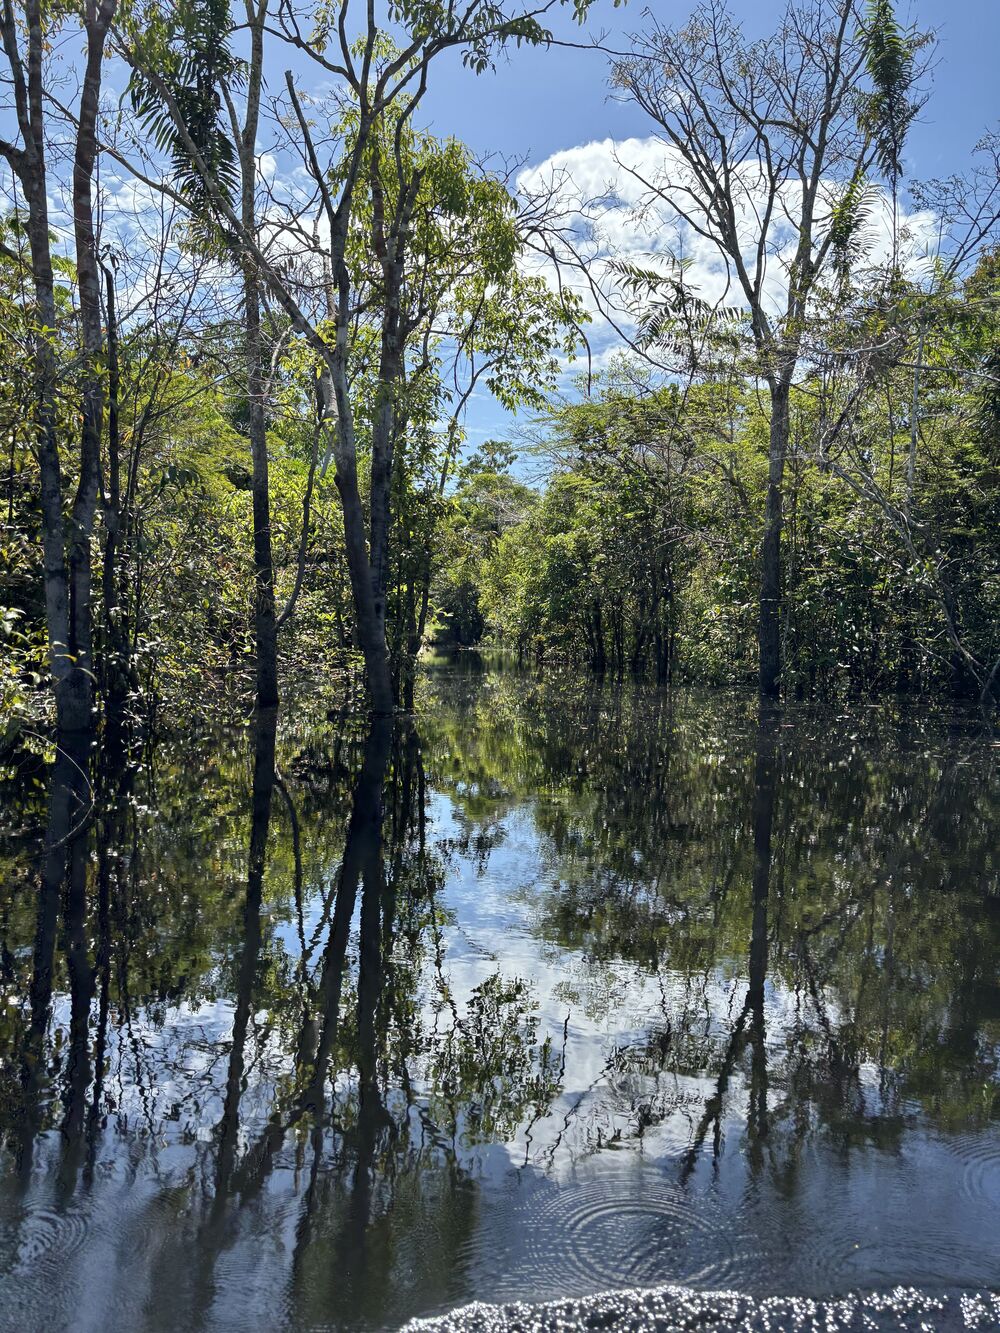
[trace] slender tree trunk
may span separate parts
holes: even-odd
[[[257,705],[261,708],[274,707],[278,701],[277,656],[277,628],[271,529],[265,405],[265,377],[260,320],[260,295],[258,282],[248,260],[244,266],[244,290],[246,333],[246,361],[249,409],[249,437],[252,460],[252,490],[254,577],[254,608]]]
[[[395,393],[402,376],[402,364],[396,345],[397,337],[392,336],[392,345],[384,349],[381,361],[376,412],[373,424],[370,498],[372,591],[377,615],[381,617],[384,632],[389,570],[389,543],[391,484],[394,453]]]
[[[44,172],[44,166],[37,178],[25,186],[35,305],[40,330],[35,339],[34,360],[37,442],[42,523],[43,575],[50,666],[54,687],[58,725],[61,730],[83,730],[86,721],[74,706],[79,694],[70,684],[76,669],[70,655],[68,576],[66,562],[61,469],[57,431],[56,388],[57,373],[56,358],[46,330],[55,328],[55,302]]]
[[[917,342],[916,363],[914,367],[910,419],[910,435],[906,477],[906,501],[908,509],[912,504],[915,492],[919,433],[920,397],[920,375],[924,351],[925,327],[921,324]]]
[[[347,399],[346,376],[341,373],[336,376],[340,411],[335,481],[340,495],[344,521],[345,548],[355,611],[358,642],[365,660],[366,674],[373,711],[378,716],[389,716],[393,711],[394,702],[388,649],[385,633],[385,599],[375,597],[375,581],[369,560],[364,510],[358,482],[352,420]]]
[[[603,676],[606,671],[606,656],[604,640],[604,631],[601,604],[597,600],[594,605],[593,620],[593,632],[592,663],[595,673],[599,676]]]
[[[394,701],[388,648],[385,631],[385,597],[376,595],[378,580],[369,557],[366,521],[359,485],[354,420],[347,369],[349,326],[350,278],[345,262],[341,259],[338,266],[337,336],[331,367],[337,406],[337,427],[335,451],[335,480],[341,500],[344,524],[345,549],[355,612],[358,642],[365,660],[366,676],[373,711],[376,716],[389,716],[393,713]]]
[[[790,424],[788,379],[783,377],[772,384],[768,482],[761,556],[761,584],[759,618],[759,690],[768,697],[776,696],[780,688],[781,658],[781,556],[783,472],[787,453]]]
[[[93,703],[93,643],[91,546],[100,481],[104,399],[103,364],[104,342],[102,324],[100,272],[93,212],[92,186],[97,150],[97,119],[106,34],[115,10],[115,0],[104,0],[99,9],[86,6],[87,58],[84,72],[73,169],[73,210],[83,358],[79,483],[72,510],[69,550],[69,651],[76,667],[68,683],[73,725],[86,726]]]
[[[384,310],[381,332],[377,397],[372,429],[370,501],[370,558],[374,630],[381,640],[391,678],[391,664],[386,643],[387,600],[389,567],[389,536],[391,520],[391,491],[395,449],[400,423],[406,428],[398,409],[397,397],[405,376],[404,346],[405,340],[401,302],[405,272],[407,234],[421,176],[419,170],[406,179],[398,178],[399,193],[390,226],[386,229],[385,198],[380,176],[381,154],[375,149],[370,175],[372,203],[372,242],[381,264],[384,287]],[[374,682],[372,688],[376,714],[383,711],[375,700]]]
[[[277,653],[277,633],[266,429],[265,393],[266,377],[263,359],[260,311],[260,283],[253,255],[243,255],[242,264],[246,331],[246,365],[248,400],[248,430],[252,461],[252,492],[254,576],[254,614],[256,657],[257,708],[267,709],[278,704]],[[263,73],[263,27],[267,12],[267,0],[263,0],[255,10],[251,4],[247,7],[251,44],[246,116],[240,137],[241,221],[247,234],[256,236],[256,144]]]
[[[101,666],[107,700],[112,708],[120,708],[129,685],[136,685],[126,617],[127,596],[123,596],[122,575],[120,566],[123,544],[126,538],[121,487],[122,464],[119,419],[120,375],[116,297],[113,272],[105,266],[105,302],[107,321],[107,490],[103,509],[104,525],[104,547],[102,561],[102,596],[107,646]]]
[[[400,252],[384,265],[386,280],[386,309],[383,324],[376,409],[372,427],[372,443],[370,497],[370,553],[372,602],[376,631],[386,643],[387,602],[389,567],[389,535],[391,519],[391,489],[396,437],[397,412],[396,396],[404,374],[400,327],[400,292],[403,278],[402,241],[396,240]]]

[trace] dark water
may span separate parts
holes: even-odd
[[[85,786],[86,752],[64,755],[46,782],[6,781],[0,851],[0,1326],[16,1330],[391,1329],[480,1301],[440,1325],[449,1329],[678,1328],[1000,1328],[1000,1273],[1000,747],[981,719],[892,704],[763,716],[749,697],[674,695],[438,667],[427,673],[415,723],[378,730],[301,705],[254,732],[173,736],[126,756],[105,744]]]

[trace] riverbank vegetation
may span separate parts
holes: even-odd
[[[13,119],[1,144],[7,205],[0,227],[0,379],[4,431],[0,718],[3,746],[23,745],[52,725],[85,730],[100,709],[198,711],[220,700],[274,705],[283,689],[340,673],[363,675],[374,714],[412,708],[416,660],[427,643],[501,644],[526,659],[671,681],[758,683],[765,694],[916,689],[992,700],[1000,690],[1000,145],[985,137],[965,175],[922,184],[906,179],[905,136],[926,102],[932,37],[902,25],[887,0],[799,0],[770,35],[748,34],[721,0],[660,22],[638,14],[630,51],[608,55],[611,86],[645,113],[658,168],[619,156],[619,187],[596,200],[579,181],[505,168],[423,128],[421,102],[435,78],[479,75],[519,45],[546,45],[560,5],[402,1],[387,8],[193,0],[167,7],[110,0],[54,9],[26,0],[0,22]],[[481,394],[517,414],[506,441],[469,444],[466,413]],[[664,223],[650,254],[615,247],[607,222],[640,213]],[[709,290],[691,262],[694,241],[724,280]],[[598,366],[590,354],[597,330],[616,335]]]

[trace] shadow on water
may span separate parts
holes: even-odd
[[[451,1328],[646,1327],[824,1327],[988,1327],[995,1307],[944,1293],[1000,1287],[1000,1102],[998,788],[996,739],[973,718],[909,714],[893,705],[834,714],[524,675],[481,664],[425,672],[416,719],[374,723],[317,711],[259,712],[249,733],[165,735],[138,751],[120,729],[61,744],[46,787],[10,785],[11,832],[0,844],[0,1327],[385,1329],[477,1299],[494,1304],[449,1316]],[[883,1292],[901,1283],[921,1289],[915,1296],[837,1305],[847,1291]],[[572,1304],[510,1309],[520,1300]]]

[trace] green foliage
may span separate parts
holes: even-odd
[[[552,35],[532,12],[509,7],[499,0],[478,0],[475,4],[459,7],[437,0],[391,0],[389,8],[391,22],[401,24],[416,38],[445,45],[457,45],[463,49],[463,63],[479,74],[492,67],[497,52],[507,44],[538,46],[550,41]],[[571,0],[576,20],[582,23],[593,4],[593,0]],[[624,0],[615,0],[616,7]],[[559,0],[566,5],[570,0]]]
[[[671,258],[667,270],[645,268],[630,261],[612,259],[608,267],[616,275],[624,290],[636,299],[638,324],[635,340],[636,347],[643,350],[654,349],[667,352],[693,368],[696,363],[703,369],[713,355],[726,354],[731,357],[738,345],[736,334],[749,323],[749,314],[743,307],[715,305],[700,296],[687,277],[693,261]]]
[[[694,681],[737,682],[751,679],[756,661],[756,590],[768,442],[768,420],[755,395],[728,381],[642,389],[638,367],[619,382],[612,377],[595,398],[552,413],[547,446],[562,462],[529,513],[501,536],[474,569],[476,596],[489,634],[525,657]],[[943,374],[925,377],[919,389],[923,425],[914,494],[907,496],[908,425],[900,410],[887,419],[886,401],[906,404],[913,390],[907,370],[887,371],[853,407],[851,436],[834,451],[832,467],[816,444],[857,382],[809,381],[792,395],[792,453],[785,476],[783,631],[786,685],[801,692],[973,688],[950,643],[949,615],[975,659],[990,666],[1000,654],[1000,499],[994,440],[982,415],[991,381],[955,375],[957,364],[989,365],[996,348],[980,319],[952,301],[922,353]],[[475,523],[470,515],[463,536],[471,542]]]
[[[437,639],[469,646],[481,641],[486,627],[481,598],[484,575],[505,533],[521,521],[537,499],[536,494],[512,476],[510,470],[516,458],[508,446],[489,441],[463,465],[443,519],[437,569],[430,591],[435,620],[430,630]]]
[[[852,272],[856,271],[867,254],[866,226],[878,199],[877,189],[862,177],[858,176],[851,180],[834,205],[830,228],[830,240],[834,258],[834,269],[841,282],[846,284]]]
[[[965,284],[964,295],[966,303],[974,309],[975,315],[963,328],[965,342],[980,359],[980,378],[974,406],[976,432],[982,440],[987,462],[993,467],[1000,466],[1000,250],[994,248],[986,251],[980,256],[975,269]]]
[[[197,216],[214,216],[212,193],[204,174],[216,183],[223,197],[231,202],[239,186],[239,159],[222,114],[221,84],[236,89],[243,79],[243,66],[231,50],[232,23],[228,0],[182,0],[165,8],[157,6],[143,9],[131,33],[137,58],[132,68],[130,95],[134,112],[157,148],[168,154],[177,185],[190,200]],[[205,171],[197,164],[171,109],[165,102],[155,79],[161,79]]]
[[[896,17],[893,0],[867,0],[866,22],[863,36],[866,68],[874,90],[864,96],[860,121],[875,142],[879,167],[894,179],[902,173],[902,152],[906,134],[920,105],[910,97],[915,77],[917,41],[902,29]]]
[[[595,399],[562,409],[551,417],[551,444],[563,462],[539,501],[519,524],[505,533],[482,568],[482,601],[490,629],[521,654],[587,662],[597,669],[648,671],[663,681],[672,677],[685,655],[689,620],[691,648],[704,649],[711,609],[696,592],[701,555],[703,582],[711,568],[721,579],[720,543],[710,529],[729,511],[736,525],[745,522],[746,487],[754,487],[753,463],[723,437],[745,410],[740,395],[717,394],[707,385],[682,399],[673,385],[638,394],[627,385],[636,368],[627,366],[619,384],[613,376]],[[715,674],[703,661],[693,674]]]
[[[416,129],[408,98],[373,103],[349,79],[344,94],[311,103],[317,137],[336,145],[325,182],[336,196],[352,181],[345,259],[352,315],[346,356],[357,471],[370,510],[372,435],[392,405],[388,634],[397,677],[404,683],[428,638],[469,645],[494,636],[524,656],[673,679],[742,683],[753,674],[769,419],[760,399],[759,330],[741,306],[713,304],[695,289],[686,258],[653,267],[617,258],[609,265],[636,318],[636,353],[575,402],[553,401],[588,317],[580,297],[537,273],[513,191],[459,142]],[[986,676],[999,655],[1000,332],[996,253],[987,249],[964,284],[939,265],[919,281],[870,262],[867,229],[876,189],[859,169],[831,202],[828,235],[836,283],[813,283],[807,330],[786,329],[800,351],[786,470],[783,635],[787,685],[804,690],[939,687]],[[140,309],[120,332],[118,423],[127,498],[118,516],[104,493],[92,554],[101,681],[124,662],[133,694],[179,707],[244,692],[254,651],[253,525],[244,334],[233,314],[164,321]],[[296,611],[282,627],[280,654],[292,676],[354,661],[355,622],[344,556],[333,417],[316,418],[323,358],[274,308],[265,309],[270,524],[279,611],[297,587]],[[196,253],[210,261],[220,239],[216,206],[188,148],[190,139],[227,203],[234,199],[240,172],[221,93],[241,89],[244,73],[226,0],[187,0],[183,5],[128,7],[121,35],[135,57],[132,101],[192,209]],[[0,386],[5,400],[6,500],[0,566],[5,581],[2,726],[13,737],[43,719],[41,549],[30,364],[37,337],[23,216],[0,221]],[[405,61],[395,40],[374,30],[352,51],[371,51],[373,87],[395,67],[404,86],[431,53],[458,46],[478,69],[507,42],[546,40],[536,17],[492,1],[457,11],[434,0],[399,0],[393,22],[418,42]],[[895,180],[913,113],[918,37],[901,27],[888,0],[870,0],[861,34],[867,77],[858,115],[881,171]],[[502,448],[464,457],[466,405],[484,390],[506,409],[539,412],[555,464],[542,491],[525,486]],[[71,262],[58,258],[56,350],[60,441],[75,439],[78,329]],[[314,44],[337,43],[338,6],[319,6]],[[398,370],[387,371],[385,329],[399,321]],[[62,446],[67,497],[76,483],[74,451]],[[337,321],[329,305],[315,330],[332,343]],[[228,265],[211,297],[235,298]],[[119,570],[106,588],[103,557],[114,546]],[[672,374],[656,378],[644,358],[663,358]],[[110,486],[110,437],[101,469]],[[388,252],[400,259],[395,287]]]

